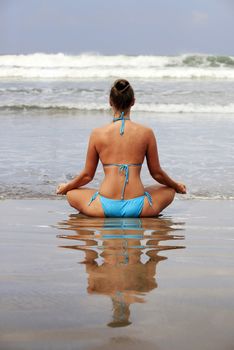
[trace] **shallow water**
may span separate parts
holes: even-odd
[[[233,348],[233,304],[234,282],[233,237],[234,149],[233,58],[197,56],[164,57],[88,56],[71,57],[61,54],[52,56],[40,54],[25,56],[1,57],[0,76],[0,198],[5,199],[0,201],[0,234],[1,288],[0,349],[24,350],[131,349],[192,349],[216,350]],[[157,219],[89,219],[74,213],[64,201],[52,201],[57,183],[66,181],[82,169],[90,130],[112,120],[107,105],[109,88],[114,78],[121,75],[130,78],[136,93],[137,103],[132,112],[132,119],[152,127],[157,137],[162,167],[174,178],[185,182],[189,193],[177,199],[206,199],[206,201],[177,200]],[[97,189],[104,173],[100,165],[92,185]],[[144,164],[142,171],[142,179],[145,185],[153,183]]]
[[[0,222],[0,258],[1,268],[0,279],[1,283],[0,298],[1,315],[0,320],[0,349],[29,350],[50,349],[54,350],[113,349],[173,349],[188,350],[203,349],[211,350],[230,349],[234,346],[233,331],[233,302],[234,284],[233,277],[234,269],[233,246],[234,242],[233,201],[177,201],[158,219],[103,220],[86,218],[76,214],[64,201],[34,200],[8,200],[0,202],[1,217]]]
[[[149,56],[105,56],[88,54],[73,56],[62,54],[50,55],[41,53],[32,55],[20,55],[0,56],[0,198],[55,198],[55,190],[57,183],[66,181],[83,169],[88,140],[91,130],[111,121],[108,101],[109,90],[115,78],[121,75],[129,79],[135,90],[136,102],[132,109],[131,118],[135,121],[146,124],[153,129],[157,137],[160,157],[162,166],[175,180],[185,182],[188,188],[188,195],[182,198],[233,199],[234,187],[233,179],[234,165],[234,121],[233,114],[234,78],[233,57],[228,57],[200,55],[184,55],[171,57]],[[98,188],[103,176],[103,172],[100,165],[91,186]],[[145,185],[154,183],[144,165],[142,173],[142,180]]]
[[[92,129],[111,121],[111,117],[108,113],[104,115],[98,112],[84,114],[71,112],[66,114],[61,113],[33,112],[19,112],[19,115],[9,112],[9,114],[0,115],[1,123],[0,152],[0,197],[5,198],[55,198],[55,188],[58,183],[68,181],[83,168],[89,135]],[[135,121],[152,127],[157,137],[159,153],[162,167],[174,178],[179,181],[183,181],[188,186],[188,195],[181,198],[233,199],[234,187],[233,177],[234,167],[234,141],[233,137],[234,119],[226,115],[195,115],[191,114],[157,115],[149,113],[143,114],[135,113],[131,116]],[[100,164],[91,187],[98,188],[103,176],[103,171]],[[145,185],[153,183],[145,164],[142,170],[142,180]]]
[[[60,245],[60,247],[84,252],[84,258],[80,263],[85,264],[85,271],[87,275],[87,290],[88,294],[108,296],[112,305],[112,319],[106,324],[111,327],[122,327],[131,324],[131,305],[137,303],[145,303],[148,293],[157,288],[156,275],[157,267],[160,262],[168,258],[159,252],[166,251],[166,250],[184,248],[179,241],[185,239],[181,233],[183,224],[173,222],[170,218],[166,219],[88,219],[79,215],[73,215],[67,220],[59,224],[57,227],[65,232],[57,237],[69,240],[67,245]]]

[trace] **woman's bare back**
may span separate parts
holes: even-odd
[[[151,129],[126,119],[125,124],[124,134],[120,136],[120,129],[121,121],[110,124],[95,130],[95,146],[102,164],[142,164],[146,154],[148,144],[149,130]],[[104,196],[115,199],[120,199],[125,179],[124,174],[120,172],[118,166],[104,166],[105,177],[100,187],[100,193]],[[144,195],[144,187],[140,178],[140,174],[141,166],[129,166],[129,180],[124,192],[124,198],[128,199],[139,196]]]

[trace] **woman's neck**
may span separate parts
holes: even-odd
[[[113,116],[114,118],[118,118],[122,115],[121,114],[123,111],[114,111]],[[126,118],[130,119],[130,111],[125,111],[127,112],[124,112],[124,118]]]

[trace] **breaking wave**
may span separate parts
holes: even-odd
[[[216,56],[199,54],[193,55],[165,56],[127,56],[123,55],[109,56],[94,54],[67,55],[62,53],[54,54],[35,53],[26,55],[0,55],[0,79],[17,79],[15,78],[27,79],[106,79],[123,76],[127,78],[147,80],[158,79],[215,79],[234,80],[234,57],[230,56]]]
[[[133,107],[133,111],[140,112],[168,113],[199,113],[206,114],[204,113],[230,114],[234,114],[234,104],[224,105],[220,105],[216,104],[212,105],[205,105],[189,103],[185,104],[147,104],[139,103]],[[94,103],[73,103],[51,104],[42,103],[40,104],[14,104],[0,105],[0,110],[19,111],[41,111],[46,110],[50,111],[57,112],[81,111],[85,112],[92,111],[108,111],[109,109],[108,104]]]

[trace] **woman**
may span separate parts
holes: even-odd
[[[90,137],[84,170],[76,177],[71,181],[66,184],[60,184],[57,190],[57,194],[67,194],[67,198],[70,205],[82,213],[89,216],[102,217],[151,217],[157,215],[173,201],[175,193],[186,193],[186,188],[184,184],[176,182],[169,177],[160,165],[158,154],[156,140],[153,131],[149,128],[134,122],[130,119],[130,111],[135,102],[134,92],[128,81],[124,79],[118,79],[111,88],[109,101],[114,115],[113,122],[100,128],[93,130]],[[81,187],[92,181],[98,164],[99,158],[103,165],[105,176],[98,192],[94,189]],[[149,171],[154,180],[165,186],[154,185],[144,188],[140,178],[141,166],[146,156]]]

